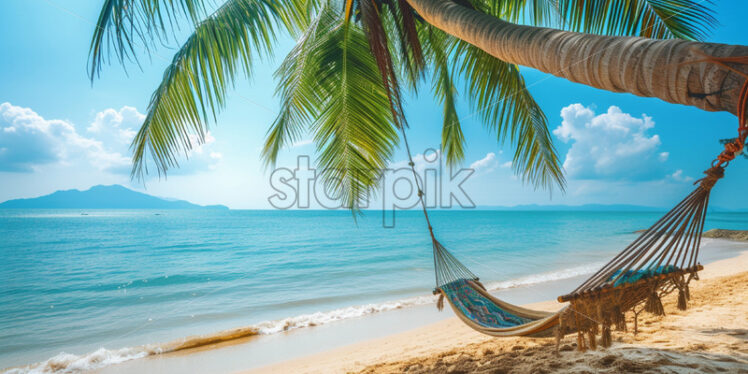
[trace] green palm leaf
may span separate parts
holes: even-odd
[[[344,24],[326,34],[317,51],[319,69],[315,75],[326,99],[312,127],[319,154],[318,165],[322,168],[321,175],[333,194],[341,198],[344,205],[355,211],[365,204],[370,192],[376,189],[383,172],[387,168],[398,139],[395,119],[390,109],[389,92],[379,73],[377,62],[370,50],[368,40],[362,29],[352,24]]]
[[[502,1],[484,0],[471,0],[471,7],[482,12],[498,17],[510,22],[519,23],[527,23],[539,26],[546,25],[558,20],[558,0],[506,0]]]
[[[625,35],[655,38],[679,38],[693,40],[704,40],[717,24],[711,2],[702,0],[508,0],[504,1],[484,0],[471,0],[472,6],[485,13],[516,23],[520,22],[540,26],[557,27],[577,31],[610,35]]]
[[[178,165],[176,155],[181,152],[187,153],[193,146],[194,138],[201,144],[208,128],[208,123],[224,105],[228,88],[233,85],[234,80],[240,69],[249,76],[254,52],[270,53],[274,42],[274,24],[281,15],[276,3],[260,0],[232,0],[227,2],[197,26],[194,32],[178,51],[164,73],[163,80],[152,96],[144,123],[132,143],[133,155],[133,176],[142,177],[147,171],[145,154],[149,151],[160,174],[165,172],[170,168]]]
[[[460,41],[456,52],[460,57],[460,72],[465,80],[467,92],[477,114],[481,116],[488,129],[495,132],[500,143],[508,140],[516,146],[513,161],[513,167],[516,173],[522,175],[524,180],[538,187],[550,189],[555,185],[563,189],[566,185],[559,159],[551,139],[546,117],[527,89],[518,67],[497,59],[478,48]]]
[[[464,160],[464,154],[465,140],[460,121],[455,108],[457,92],[450,67],[451,63],[449,56],[453,48],[455,40],[443,32],[430,26],[423,26],[426,50],[431,59],[433,67],[433,90],[435,97],[443,105],[442,149],[447,165],[456,165]]]
[[[208,15],[212,3],[201,0],[105,0],[90,49],[90,73],[93,79],[110,53],[120,61],[137,60],[136,50],[153,48],[156,42],[166,42],[170,31],[186,21],[195,31],[174,56],[150,102],[146,119],[133,143],[133,176],[141,177],[146,171],[146,160],[149,153],[160,174],[177,165],[177,156],[203,140],[210,122],[225,103],[227,92],[240,70],[249,76],[254,55],[271,53],[277,29],[284,28],[297,37],[297,44],[277,71],[281,109],[267,136],[262,158],[270,165],[276,160],[281,149],[299,139],[306,132],[312,132],[319,151],[318,162],[330,187],[343,196],[346,205],[355,209],[368,191],[374,189],[397,141],[396,126],[404,120],[399,81],[406,80],[414,91],[427,68],[431,68],[434,95],[443,107],[442,146],[450,165],[464,160],[465,139],[456,109],[457,93],[455,81],[465,81],[469,101],[499,142],[510,141],[515,147],[513,169],[527,181],[539,187],[564,186],[564,180],[543,113],[527,90],[518,68],[426,25],[404,0],[325,1],[322,9],[318,0],[229,0]],[[702,39],[716,23],[711,5],[695,0],[458,0],[461,4],[510,21],[544,25],[555,24],[573,30],[606,34],[695,39]],[[340,13],[348,5],[352,10],[352,17]]]
[[[371,192],[375,191],[383,173],[388,165],[398,139],[394,117],[391,110],[388,89],[385,85],[363,29],[354,23],[348,23],[330,7],[326,5],[282,63],[276,74],[280,82],[281,111],[269,131],[262,155],[267,163],[274,163],[280,149],[298,139],[303,132],[311,131],[317,148],[319,175],[330,196],[340,198],[344,206],[355,211],[364,205]]]
[[[602,34],[617,35],[635,35],[652,38],[678,38],[694,40],[704,40],[717,24],[711,2],[699,0],[556,0],[563,25],[571,30]]]
[[[401,92],[398,75],[398,70],[395,65],[396,61],[393,57],[391,38],[388,34],[385,24],[386,17],[382,13],[380,4],[372,0],[362,0],[357,2],[358,8],[361,16],[360,21],[363,29],[368,40],[368,44],[372,55],[375,59],[377,65],[377,69],[380,73],[383,84],[386,90],[392,113],[397,123],[401,125],[405,125],[405,118],[401,98]],[[408,43],[402,39],[401,43]],[[346,24],[350,23],[346,20]]]
[[[204,0],[178,0],[174,1],[152,0],[105,0],[96,25],[90,46],[89,76],[93,80],[99,73],[102,65],[106,60],[110,53],[114,53],[119,62],[123,63],[127,60],[137,61],[136,47],[141,46],[147,50],[155,39],[163,40],[168,34],[168,30],[176,26],[179,21],[179,17],[183,15],[195,24],[204,16],[206,11]]]
[[[137,49],[142,48],[146,54],[150,54],[150,49],[156,44],[167,44],[170,35],[186,21],[190,23],[190,28],[197,27],[208,14],[209,8],[215,2],[208,0],[105,0],[98,18],[90,45],[89,56],[89,75],[92,80],[99,75],[102,66],[112,54],[124,66],[125,61],[132,61],[139,63]],[[318,4],[318,0],[263,0],[264,5],[273,9],[278,22],[282,22],[288,30],[293,33],[303,30],[308,23],[308,15],[314,12]],[[216,14],[222,11],[231,0],[216,10]]]
[[[281,150],[299,140],[302,135],[307,129],[306,127],[314,117],[321,110],[320,104],[325,101],[315,75],[318,68],[318,55],[320,41],[325,34],[331,31],[337,21],[336,14],[328,7],[324,7],[312,22],[307,29],[299,38],[296,44],[283,61],[274,75],[279,82],[276,92],[281,98],[281,105],[279,113],[268,132],[262,152],[262,156],[266,165],[274,165]]]

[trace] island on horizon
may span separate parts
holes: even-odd
[[[83,191],[76,189],[57,191],[53,193],[35,198],[13,199],[0,203],[0,209],[209,209],[228,210],[228,206],[220,205],[209,205],[205,206],[194,204],[188,201],[167,199],[154,196],[132,190],[120,185],[97,185]]]

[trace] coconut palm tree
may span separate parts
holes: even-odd
[[[202,141],[238,75],[252,76],[254,59],[273,54],[276,38],[285,32],[295,38],[296,44],[276,71],[281,109],[268,131],[262,156],[268,165],[274,163],[282,149],[310,133],[316,145],[322,177],[352,210],[375,188],[383,170],[388,165],[399,142],[398,129],[408,125],[402,99],[404,91],[415,92],[427,82],[443,111],[442,148],[448,164],[457,164],[464,159],[465,140],[456,106],[458,85],[488,131],[501,143],[508,141],[514,147],[513,166],[516,173],[538,188],[564,187],[564,176],[547,127],[547,117],[527,90],[518,65],[527,66],[577,82],[615,92],[626,92],[715,111],[735,112],[742,76],[714,65],[694,63],[705,56],[748,56],[748,48],[701,42],[717,23],[708,2],[693,0],[227,0],[220,5],[203,0],[105,0],[90,46],[90,76],[93,81],[111,55],[117,62],[140,61],[137,56],[172,40],[172,31],[188,24],[193,31],[175,54],[149,104],[146,118],[133,143],[133,177],[143,177],[151,161],[160,174],[178,165],[178,156]]]

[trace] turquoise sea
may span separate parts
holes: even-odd
[[[430,242],[422,216],[416,211],[398,212],[395,228],[383,228],[381,212],[369,211],[355,222],[347,211],[156,211],[0,210],[0,369],[53,360],[67,363],[59,371],[93,368],[140,357],[159,349],[159,344],[195,334],[210,334],[227,329],[251,326],[259,335],[318,325],[433,301],[430,292],[434,285]],[[649,227],[663,212],[473,211],[433,211],[432,223],[441,242],[494,289],[557,281],[592,272],[635,237],[633,231]],[[710,213],[705,228],[745,229],[748,225],[748,213]],[[734,256],[739,249],[710,250],[705,245],[701,262]],[[33,367],[15,370],[22,373],[42,369]]]

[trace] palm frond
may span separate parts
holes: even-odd
[[[433,67],[433,83],[432,87],[436,98],[443,105],[443,121],[441,142],[443,153],[446,157],[446,164],[455,166],[464,160],[465,139],[455,105],[457,93],[450,67],[449,55],[455,40],[441,31],[428,25],[424,33],[427,41],[425,45]]]
[[[324,34],[324,39],[319,43],[316,53],[318,70],[314,71],[315,81],[326,99],[312,126],[319,156],[317,160],[321,175],[333,194],[341,198],[346,207],[356,211],[364,204],[370,192],[375,190],[390,160],[398,139],[395,119],[390,110],[389,93],[379,73],[377,62],[370,49],[368,39],[363,30],[352,23],[343,23],[340,27]]]
[[[376,61],[377,69],[380,73],[383,84],[386,90],[392,114],[396,122],[402,125],[406,122],[403,112],[401,97],[401,93],[398,76],[398,70],[395,65],[390,49],[390,42],[383,23],[383,18],[380,11],[379,4],[372,0],[359,0],[358,2],[364,32],[367,37],[370,50]]]
[[[653,38],[679,38],[693,40],[704,40],[717,24],[712,1],[706,0],[507,0],[503,1],[485,0],[472,0],[472,5],[478,10],[514,23],[527,23],[537,26],[555,27],[576,31],[619,36],[639,36]]]
[[[275,73],[278,84],[276,93],[281,99],[280,111],[275,120],[268,131],[262,153],[263,160],[267,166],[275,164],[280,151],[285,147],[298,141],[316,115],[321,111],[321,106],[325,99],[322,95],[324,92],[318,84],[316,74],[319,67],[319,44],[322,37],[336,26],[337,22],[336,14],[328,7],[324,7],[306,30],[299,38],[295,46],[288,54]]]
[[[328,3],[321,11],[282,63],[276,74],[280,82],[278,92],[281,98],[281,111],[269,131],[263,154],[266,163],[274,163],[280,149],[298,139],[301,133],[311,130],[317,150],[318,176],[331,195],[340,198],[345,207],[358,211],[378,185],[391,157],[398,139],[395,120],[391,110],[388,93],[369,44],[369,40],[361,27],[352,22],[346,22],[345,12],[341,13]]]
[[[109,62],[112,53],[117,61],[124,66],[126,61],[132,61],[139,64],[138,51],[142,49],[148,55],[155,43],[167,44],[167,38],[180,28],[179,24],[187,21],[191,27],[197,27],[208,14],[210,6],[215,2],[208,0],[105,0],[98,18],[90,45],[89,52],[88,73],[92,81],[99,75],[103,64]],[[291,32],[302,30],[308,23],[308,17],[317,6],[319,0],[263,0],[264,5],[275,10],[276,21],[283,24]],[[224,3],[209,19],[213,18],[226,7]]]
[[[693,40],[704,40],[717,24],[712,2],[702,0],[557,0],[560,14],[566,28],[573,30],[600,34],[619,35],[633,35],[652,38],[679,38]]]
[[[442,95],[439,95],[443,106],[442,146],[447,165],[456,165],[462,162],[464,159],[465,138],[462,129],[460,121],[455,108],[455,100],[456,90],[453,83],[449,69],[447,65],[441,65],[435,69],[438,81],[434,85],[439,87],[434,89]]]
[[[205,0],[181,0],[165,2],[161,0],[105,0],[96,24],[90,45],[89,58],[89,75],[92,80],[100,73],[101,67],[112,52],[119,62],[123,63],[127,60],[137,61],[136,47],[140,46],[147,50],[155,39],[162,39],[167,36],[167,30],[175,28],[182,14],[196,25],[206,13]]]
[[[392,22],[398,37],[396,41],[399,47],[400,55],[400,64],[405,72],[411,87],[415,92],[417,89],[417,85],[425,69],[425,61],[419,34],[416,17],[412,9],[406,0],[388,1],[389,6],[387,7],[390,11]]]
[[[558,18],[558,0],[505,0],[501,1],[485,0],[473,0],[471,6],[484,13],[498,17],[510,22],[517,23],[529,23],[538,26],[551,26]]]
[[[227,88],[233,84],[236,75],[241,68],[249,76],[253,53],[263,50],[269,52],[272,48],[274,40],[273,23],[277,16],[277,8],[269,7],[264,0],[230,0],[197,26],[194,32],[175,55],[171,64],[167,67],[162,81],[152,96],[144,123],[136,135],[131,146],[133,153],[133,177],[142,177],[147,171],[145,154],[149,151],[160,174],[165,172],[170,168],[178,165],[176,155],[181,152],[187,153],[192,147],[195,137],[198,143],[202,143],[210,121],[224,105]]]
[[[524,180],[536,186],[551,190],[554,185],[565,189],[565,181],[559,159],[551,138],[546,117],[527,89],[518,67],[497,59],[476,47],[460,41],[456,53],[460,60],[460,72],[465,80],[467,92],[476,112],[480,115],[488,128],[495,133],[500,144],[508,139],[515,147],[513,166],[516,173],[522,176]]]

